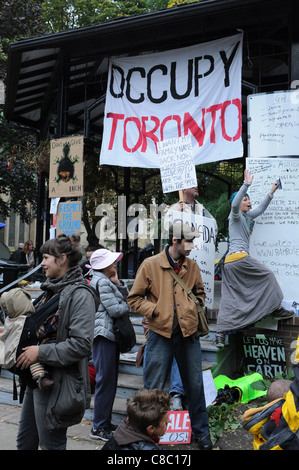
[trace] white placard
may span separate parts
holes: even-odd
[[[160,168],[163,194],[183,189],[197,187],[197,179],[191,140],[190,135],[182,137],[170,139],[157,143],[160,162]]]
[[[299,158],[269,159],[254,159],[248,158],[246,162],[247,167],[254,176],[253,182],[248,192],[252,203],[253,208],[259,204],[270,190],[274,182],[278,177],[281,179],[282,189],[275,192],[273,199],[265,212],[255,220],[255,224],[250,241],[250,254],[259,261],[273,271],[279,283],[284,295],[283,305],[297,310],[299,306],[299,291],[298,287],[299,279]]]
[[[248,96],[248,156],[252,158],[258,158],[299,155],[299,101],[295,91],[280,91],[272,93],[255,94]]]

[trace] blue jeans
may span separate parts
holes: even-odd
[[[67,438],[67,428],[48,430],[45,426],[45,419],[49,394],[48,392],[37,389],[31,390],[27,386],[22,407],[21,414],[17,436],[17,450],[38,450],[38,446],[43,450],[66,450]]]
[[[209,426],[204,393],[202,371],[202,361],[201,348],[199,339],[194,340],[192,337],[183,337],[181,333],[174,335],[170,338],[166,338],[150,330],[146,347],[146,362],[144,370],[144,389],[151,389],[156,388],[163,389],[173,362],[173,358],[176,359],[188,403],[188,408],[193,434],[196,439],[201,439],[209,435]]]
[[[172,365],[171,369],[170,378],[169,393],[176,393],[181,395],[184,396],[185,394],[180,374],[178,366],[176,359],[174,359]]]
[[[93,426],[96,430],[104,428],[109,428],[111,424],[112,410],[117,388],[117,383],[119,363],[119,351],[117,343],[109,340],[102,336],[97,336],[94,340],[92,350],[92,357],[95,369],[96,369],[96,379],[94,399],[94,403]]]

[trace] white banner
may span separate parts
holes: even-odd
[[[100,159],[100,164],[105,164],[129,167],[159,168],[157,142],[190,134],[192,140],[195,165],[215,161],[243,157],[242,130],[241,85],[242,50],[243,33],[210,42],[179,49],[147,55],[110,59],[105,109],[104,128]]]

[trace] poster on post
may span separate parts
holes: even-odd
[[[81,201],[67,201],[59,204],[58,203],[58,207],[56,219],[56,236],[63,234],[70,236],[76,234],[80,234],[81,222],[81,211],[82,205]]]
[[[157,143],[160,162],[160,169],[163,194],[181,190],[186,188],[197,187],[197,179],[191,140],[190,135],[182,137],[170,139]]]
[[[66,197],[76,197],[83,196],[83,149],[84,141],[83,136],[71,136],[50,141],[50,160],[49,183],[49,198]]]
[[[261,158],[299,155],[299,148],[298,144],[299,134],[299,105],[298,92],[294,91],[279,91],[271,93],[264,93],[249,95],[247,100],[248,104],[248,156],[252,158]]]
[[[262,215],[255,219],[255,225],[250,240],[250,254],[259,261],[273,271],[284,295],[283,306],[299,311],[299,292],[298,288],[299,276],[299,239],[298,235],[299,225],[299,158],[282,158],[257,159],[247,158],[246,165],[254,177],[253,182],[248,191],[253,208],[257,207],[269,192],[274,182],[279,178],[281,182],[281,189],[277,189],[267,209]]]
[[[206,294],[205,306],[211,309],[214,301],[214,270],[215,248],[216,237],[215,230],[215,221],[213,219],[190,213],[169,210],[165,216],[164,221],[164,229],[166,234],[168,232],[169,226],[175,222],[180,221],[189,225],[199,232],[201,236],[193,240],[195,247],[190,253],[189,257],[197,263],[200,269],[205,292]]]
[[[243,32],[235,35],[204,43],[178,49],[149,54],[128,57],[110,58],[106,95],[104,121],[104,130],[100,156],[100,164],[112,164],[125,167],[159,168],[158,143],[168,139],[189,135],[191,136],[195,165],[216,161],[243,157],[242,129],[241,78]]]

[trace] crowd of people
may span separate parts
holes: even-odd
[[[193,293],[201,305],[205,306],[205,292],[199,265],[188,256],[194,247],[193,240],[200,235],[189,224],[177,222],[170,226],[166,248],[159,253],[145,258],[141,263],[130,291],[118,276],[117,267],[123,256],[122,252],[113,252],[100,245],[86,247],[86,259],[82,265],[81,248],[71,238],[63,235],[44,243],[41,248],[42,262],[46,278],[41,287],[43,293],[35,303],[35,310],[49,307],[49,316],[44,324],[38,343],[25,347],[16,362],[26,384],[26,389],[17,438],[17,449],[65,449],[67,427],[80,421],[90,398],[90,379],[87,368],[91,360],[95,369],[94,414],[90,437],[107,442],[103,449],[154,449],[167,427],[169,410],[175,395],[186,398],[193,436],[200,450],[212,449],[202,373],[202,358],[198,327],[198,312],[196,304],[172,276],[172,272],[178,275]],[[245,170],[243,186],[231,198],[231,212],[229,218],[229,232],[230,248],[224,264],[222,276],[222,293],[217,326],[217,344],[223,345],[224,335],[243,330],[268,314],[279,320],[289,318],[295,313],[281,308],[282,293],[273,274],[249,255],[249,238],[256,218],[268,207],[277,188],[276,182],[259,207],[252,210],[248,193],[253,177]],[[113,320],[132,311],[142,315],[146,324],[146,340],[143,368],[144,388],[128,401],[128,418],[116,428],[111,419],[118,378],[119,351],[113,328]],[[51,386],[44,389],[31,379],[30,368],[34,364],[43,364],[52,381]],[[177,209],[197,212],[206,210],[195,201],[197,187],[185,191],[185,200],[179,202]],[[32,242],[26,242],[12,257],[31,266],[35,263]],[[170,372],[173,391],[172,395],[163,391]],[[52,299],[57,299],[56,309],[50,309]],[[80,392],[75,399],[73,390],[77,387]]]

